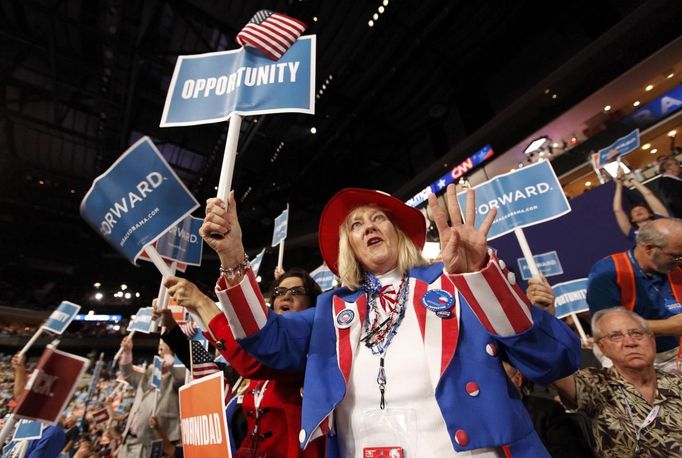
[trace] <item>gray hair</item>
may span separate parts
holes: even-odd
[[[677,226],[674,230],[682,230],[682,219],[670,217],[668,218],[661,218],[653,221],[649,221],[642,225],[637,232],[636,241],[637,245],[652,245],[661,248],[665,247],[667,243],[667,239],[673,230],[670,225]]]
[[[591,322],[591,328],[593,337],[595,341],[602,337],[603,337],[599,323],[605,316],[615,313],[620,313],[628,316],[638,322],[641,327],[648,333],[650,333],[650,329],[645,319],[634,312],[620,306],[616,306],[598,311],[592,315]]]

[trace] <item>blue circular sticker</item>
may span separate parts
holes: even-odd
[[[443,290],[436,289],[425,292],[421,299],[422,305],[431,311],[436,312],[449,310],[454,305],[455,299],[449,292]]]
[[[355,312],[350,309],[345,309],[337,314],[336,319],[336,326],[341,329],[347,328],[351,326],[355,318]]]

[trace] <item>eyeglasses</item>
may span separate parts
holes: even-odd
[[[635,340],[641,340],[644,336],[649,334],[649,332],[642,329],[630,329],[626,331],[627,335]],[[616,343],[623,341],[625,334],[621,332],[615,332],[604,336],[597,340],[607,339],[611,342]]]
[[[278,287],[274,288],[273,295],[274,297],[278,297],[285,296],[288,292],[293,296],[299,296],[308,295],[308,289],[302,286],[296,286],[291,288],[282,287]]]

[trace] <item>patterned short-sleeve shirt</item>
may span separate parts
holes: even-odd
[[[613,368],[587,368],[579,370],[575,375],[576,387],[576,398],[578,409],[586,413],[593,421],[593,431],[597,456],[608,457],[631,457],[639,445],[639,457],[661,457],[682,456],[682,375],[656,371],[658,385],[654,406],[648,404],[644,397]],[[637,432],[655,406],[660,406],[657,415],[650,424],[641,430],[638,443],[636,438]]]

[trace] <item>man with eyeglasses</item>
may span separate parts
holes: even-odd
[[[577,408],[592,419],[592,429],[595,441],[595,454],[599,456],[620,457],[640,456],[655,457],[682,456],[682,375],[655,370],[656,342],[646,320],[621,306],[597,311],[592,318],[592,330],[595,341],[603,353],[613,361],[613,368],[585,368],[568,377],[558,380],[553,384],[568,407]]]
[[[662,218],[642,225],[637,235],[637,245],[631,250],[611,255],[597,262],[590,271],[587,292],[587,299],[591,315],[601,310],[616,306],[623,306],[644,318],[655,336],[658,351],[655,362],[657,368],[667,371],[679,372],[678,358],[679,344],[682,333],[682,245],[682,220],[675,218]]]

